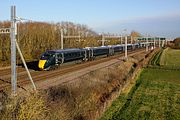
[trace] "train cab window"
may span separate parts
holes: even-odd
[[[52,58],[52,54],[47,52],[46,52],[42,54],[41,58],[42,60],[46,60],[50,58],[51,56]]]

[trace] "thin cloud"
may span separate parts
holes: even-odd
[[[136,30],[144,34],[148,32],[150,33],[148,34],[164,36],[169,37],[167,36],[173,37],[178,36],[180,29],[180,14],[178,13],[173,13],[173,14],[157,16],[139,17],[130,18],[122,20],[112,21],[107,23],[103,23],[98,26],[99,27],[94,27],[95,30],[99,32],[104,32],[121,33],[119,32],[126,28],[127,30],[128,28],[129,32],[132,30]]]

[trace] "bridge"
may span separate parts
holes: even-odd
[[[165,44],[167,44],[167,39],[164,37],[135,37],[134,39],[137,41],[145,42],[149,43],[147,42],[154,42],[154,49],[155,47],[156,46],[158,45],[160,47],[164,47]]]
[[[166,41],[166,38],[162,37],[136,37],[135,36],[136,40],[143,41],[144,39],[144,41],[146,40],[151,41],[155,41],[153,40],[160,41],[158,40],[162,41]]]

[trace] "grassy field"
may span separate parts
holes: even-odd
[[[102,116],[101,120],[121,120],[121,119],[125,120],[140,119],[161,120],[176,120],[180,119],[180,113],[179,115],[180,107],[180,70],[173,70],[163,69],[161,65],[161,69],[155,68],[146,68],[142,71],[135,84],[131,89],[129,92],[124,92],[113,102],[111,107],[105,112],[104,116]],[[169,49],[169,50],[164,51],[162,55],[165,53],[164,58],[159,58],[162,60],[167,62],[166,66],[167,65],[175,65],[173,64],[179,65],[179,61],[176,61],[180,59],[180,54],[178,55],[179,51],[178,50],[176,54],[176,50]],[[154,56],[155,60],[156,59],[160,57]],[[167,57],[171,55],[171,58]]]
[[[161,65],[174,66],[180,66],[180,50],[173,49],[169,48],[168,48],[164,50],[161,57],[160,62]]]

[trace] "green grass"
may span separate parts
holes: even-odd
[[[160,63],[161,65],[170,66],[179,66],[180,68],[180,50],[168,48],[166,49],[165,49],[161,57]]]
[[[135,120],[139,119],[160,120],[180,120],[180,113],[179,115],[180,107],[180,68],[179,70],[180,64],[180,50],[176,50],[168,48],[166,49],[156,53],[150,63],[153,67],[146,68],[142,71],[138,79],[137,79],[135,84],[129,92],[121,94],[117,99],[113,102],[111,107],[107,109],[107,110],[102,117],[101,120],[130,120],[135,119]],[[174,68],[176,69],[171,69]]]
[[[162,49],[155,54],[150,62],[151,65],[158,65],[159,67],[160,63],[160,58],[163,51],[163,49]]]
[[[128,95],[123,94],[118,97],[112,104],[112,105],[105,113],[101,120],[118,120],[123,119],[127,120],[138,119],[151,119],[155,120],[160,119],[165,119],[169,120],[174,119],[180,119],[180,113],[179,115],[180,107],[180,71],[171,71],[159,69],[155,69],[147,68],[149,69],[144,69],[140,76],[136,82],[136,85],[133,87]]]

